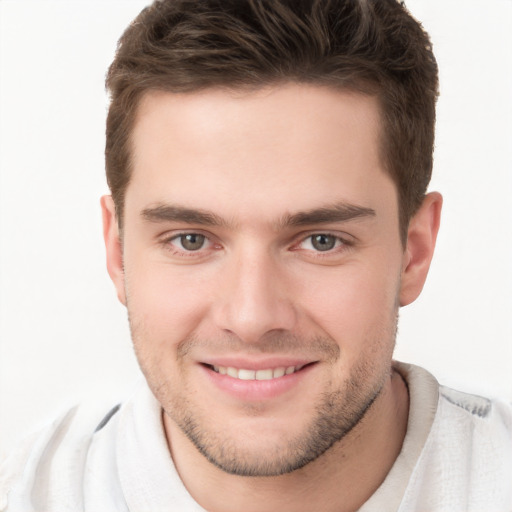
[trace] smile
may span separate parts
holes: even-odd
[[[213,365],[212,367],[214,371],[222,375],[226,375],[233,378],[241,380],[270,380],[282,377],[286,375],[290,375],[303,368],[304,365],[300,366],[290,366],[256,370],[240,369],[233,367],[226,367]]]
[[[319,361],[310,361],[284,357],[275,357],[273,361],[269,358],[265,360],[252,360],[233,357],[224,357],[214,361],[203,361],[199,366],[203,368],[203,374],[207,377],[207,381],[220,391],[235,399],[236,403],[259,402],[276,399],[294,391],[298,392],[304,388],[300,387],[307,377],[317,366]]]

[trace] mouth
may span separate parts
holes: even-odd
[[[227,396],[235,400],[234,404],[253,402],[266,403],[270,400],[282,400],[290,397],[293,392],[300,393],[304,382],[309,382],[308,376],[320,361],[294,360],[290,358],[277,358],[257,361],[237,358],[226,357],[218,360],[204,361],[198,366],[202,367],[208,383],[205,392],[212,392],[215,399]],[[221,391],[221,395],[216,394],[215,389]]]
[[[250,369],[238,368],[231,366],[224,366],[205,364],[205,366],[214,372],[221,375],[225,375],[234,379],[245,381],[257,380],[258,381],[267,381],[281,378],[298,372],[305,368],[315,364],[314,362],[295,366],[282,366],[274,368],[270,368],[254,370]]]

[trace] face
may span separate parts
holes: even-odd
[[[120,299],[127,304],[134,346],[147,381],[165,411],[165,425],[172,447],[174,431],[184,435],[213,463],[227,472],[244,475],[278,475],[301,467],[321,455],[355,426],[376,398],[389,375],[395,335],[404,254],[399,235],[397,194],[394,184],[384,171],[379,156],[379,112],[375,98],[313,86],[288,85],[251,92],[210,91],[190,94],[150,93],[143,99],[133,134],[133,175],[126,194],[122,251],[124,268],[115,279]]]

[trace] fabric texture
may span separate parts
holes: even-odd
[[[76,407],[56,420],[43,431],[25,441],[0,468],[0,512],[192,512],[204,510],[191,497],[177,474],[167,444],[163,428],[161,407],[145,383],[141,382],[134,395],[122,405],[95,416]],[[407,432],[401,451],[391,470],[377,491],[361,508],[360,512],[512,512],[512,406],[439,386],[433,375],[416,366],[396,362],[396,368],[409,386],[410,408]]]

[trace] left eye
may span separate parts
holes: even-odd
[[[342,245],[343,241],[338,237],[329,234],[319,233],[320,234],[315,234],[308,237],[301,244],[303,248],[308,249],[312,249],[316,251],[323,252],[329,251],[333,249]]]
[[[172,239],[172,242],[178,245],[180,249],[187,251],[197,251],[201,249],[206,245],[207,241],[206,236],[201,234],[195,233],[190,233],[186,234],[182,234]]]

